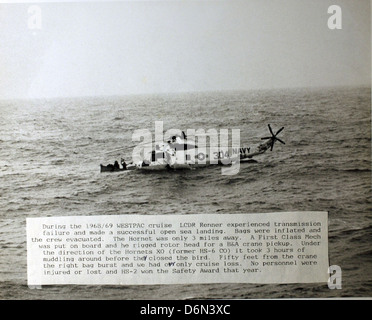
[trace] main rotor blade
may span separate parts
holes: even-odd
[[[285,142],[278,138],[275,139],[277,140],[283,144],[285,144]]]
[[[274,134],[270,125],[269,123],[268,126],[271,134],[274,136]]]
[[[264,140],[267,139],[271,139],[273,137],[263,137],[260,139]]]
[[[271,148],[270,151],[274,150],[273,149],[274,143],[274,139],[271,144]]]
[[[285,128],[283,127],[277,131],[275,135],[277,135]]]

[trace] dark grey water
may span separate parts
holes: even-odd
[[[192,94],[18,101],[0,101],[0,299],[90,299],[148,299],[223,298],[261,298],[371,296],[372,290],[371,154],[371,88],[344,88],[238,92],[196,93]],[[339,265],[342,269],[343,290],[329,290],[326,284],[263,285],[237,284],[145,286],[47,286],[40,290],[29,290],[27,284],[25,217],[45,216],[123,214],[138,214],[257,213],[289,210],[322,210],[329,212],[329,257],[331,265]],[[172,128],[184,129],[237,128],[241,129],[241,145],[254,146],[261,142],[260,137],[268,135],[268,122],[276,129],[286,126],[280,136],[287,145],[276,144],[273,151],[260,156],[256,164],[242,164],[239,175],[223,176],[218,166],[188,171],[153,173],[135,172],[99,173],[99,164],[112,162],[124,155],[128,160],[136,143],[130,139],[135,129],[153,129],[156,120],[163,120],[165,130]]]

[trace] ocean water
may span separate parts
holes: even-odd
[[[115,299],[284,298],[363,297],[372,295],[371,146],[371,88],[324,88],[237,92],[217,92],[163,95],[145,95],[114,97],[0,101],[0,299]],[[145,214],[258,213],[292,210],[329,211],[329,264],[342,267],[342,290],[330,290],[326,284],[255,285],[251,284],[161,285],[151,286],[48,286],[32,290],[27,287],[26,241],[25,217],[78,215]],[[240,128],[242,146],[255,147],[267,135],[269,122],[275,131],[284,126],[280,137],[286,144],[277,143],[273,150],[257,157],[257,163],[242,164],[239,174],[231,176],[221,176],[221,167],[215,166],[195,170],[157,173],[134,171],[130,172],[100,173],[100,163],[107,164],[124,157],[128,161],[137,142],[132,142],[132,132],[137,129],[148,129],[154,132],[154,121],[164,121],[164,130],[172,128],[182,129]]]

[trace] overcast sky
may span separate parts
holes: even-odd
[[[29,29],[30,15],[27,10],[32,4],[0,4],[0,98],[111,95],[221,90],[240,90],[264,88],[353,85],[371,85],[371,9],[369,0],[334,0],[289,0],[199,1],[176,0],[170,1],[91,3],[40,3],[42,24],[40,29]],[[342,7],[342,30],[328,30],[327,23],[329,16],[327,10],[332,3]]]

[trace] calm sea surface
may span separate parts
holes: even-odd
[[[0,101],[0,299],[166,299],[207,298],[260,298],[372,296],[371,147],[371,88],[344,88],[339,89],[320,89],[205,93],[116,97],[60,99],[24,101]],[[342,267],[342,290],[330,290],[326,284],[263,285],[241,284],[131,286],[47,286],[39,290],[30,290],[27,285],[26,243],[25,222],[27,217],[76,215],[147,214],[258,213],[293,210],[329,211],[329,264]],[[258,163],[241,165],[240,174],[232,176],[223,176],[219,166],[187,171],[153,173],[137,171],[133,172],[100,173],[99,163],[107,164],[123,157],[129,160],[136,142],[132,142],[133,130],[148,129],[154,132],[154,121],[164,120],[164,129],[205,129],[240,128],[242,146],[255,147],[268,132],[267,123],[271,124],[275,131],[284,126],[284,130],[280,135],[287,145],[276,144],[273,151],[257,157]]]

